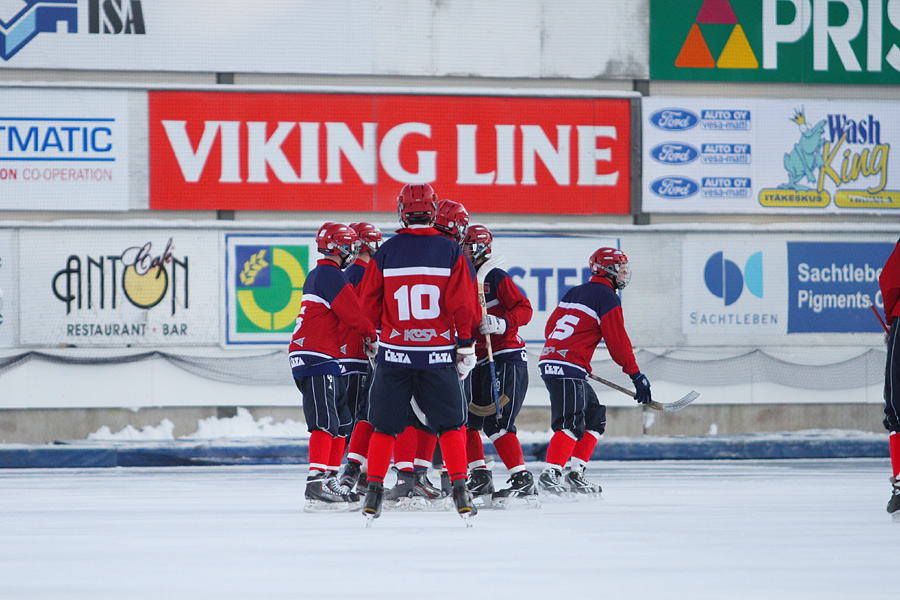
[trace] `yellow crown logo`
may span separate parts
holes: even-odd
[[[794,116],[791,120],[798,125],[803,125],[806,121],[804,112],[801,108],[799,111],[795,109]]]

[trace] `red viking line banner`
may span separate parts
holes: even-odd
[[[150,91],[150,205],[152,209],[195,210],[395,211],[398,192],[404,183],[431,183],[440,197],[462,202],[471,213],[628,214],[630,205],[630,112],[628,99],[483,97],[346,94],[185,92]]]

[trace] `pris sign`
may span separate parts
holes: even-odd
[[[628,214],[630,205],[630,103],[629,99],[374,95],[368,94],[297,94],[150,91],[151,209],[185,210],[196,209],[336,211],[395,211],[398,190],[406,183],[430,182],[441,197],[463,202],[470,212],[508,213]]]

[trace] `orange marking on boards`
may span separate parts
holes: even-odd
[[[706,0],[700,10],[696,22],[706,24],[737,24],[737,18],[728,0]]]
[[[717,63],[718,68],[739,69],[757,69],[759,65],[756,57],[742,28],[740,25],[736,25]]]
[[[710,52],[706,42],[698,25],[694,24],[691,29],[685,42],[682,47],[678,56],[675,62],[675,67],[686,68],[714,68],[716,63]]]

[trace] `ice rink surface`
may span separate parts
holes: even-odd
[[[0,471],[0,600],[135,599],[354,598],[530,598],[848,600],[900,598],[896,576],[900,550],[900,526],[887,516],[889,462],[881,459],[799,461],[624,462],[592,464],[587,475],[604,487],[604,499],[565,504],[544,503],[540,510],[481,510],[469,530],[454,512],[386,512],[368,530],[361,514],[303,514],[304,467],[203,467]],[[507,474],[495,470],[495,483],[502,488]]]

